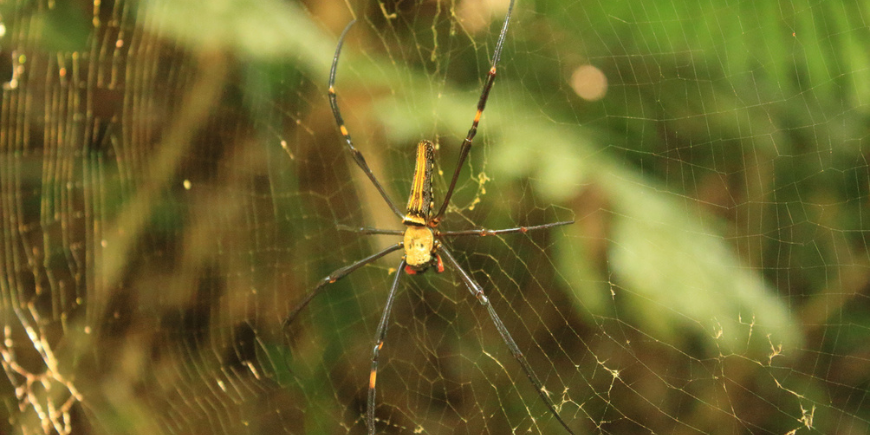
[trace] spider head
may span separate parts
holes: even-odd
[[[406,265],[406,271],[410,274],[422,273],[435,264],[439,272],[443,271],[443,267],[436,253],[438,243],[435,239],[434,233],[432,229],[425,226],[407,225],[403,239]]]

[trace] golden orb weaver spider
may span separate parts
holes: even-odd
[[[434,143],[422,140],[417,147],[415,167],[411,191],[404,215],[388,195],[368,166],[361,152],[355,148],[338,107],[334,86],[338,60],[345,37],[356,20],[351,21],[342,32],[337,45],[331,67],[328,86],[328,98],[337,125],[356,164],[366,175],[391,209],[402,220],[405,230],[389,230],[361,228],[357,232],[366,235],[377,234],[403,236],[403,241],[333,272],[319,282],[288,315],[284,323],[285,328],[310,301],[327,287],[358,269],[394,251],[405,249],[398,267],[376,333],[372,355],[367,400],[366,422],[369,435],[375,435],[375,394],[380,350],[383,346],[393,302],[403,273],[410,275],[420,274],[432,268],[438,273],[445,271],[441,254],[458,273],[471,294],[486,308],[492,321],[505,343],[552,414],[569,434],[574,434],[558,413],[542,384],[490,303],[481,286],[461,266],[442,240],[446,237],[483,236],[541,230],[574,223],[574,221],[563,221],[540,225],[496,230],[478,229],[459,231],[440,231],[438,227],[445,213],[455,188],[462,167],[468,155],[496,75],[496,71],[515,0],[511,0],[493,55],[489,72],[478,102],[477,109],[471,128],[461,146],[459,159],[441,207],[433,215],[434,203],[431,180],[434,164]]]

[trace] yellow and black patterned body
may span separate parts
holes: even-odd
[[[434,198],[432,192],[432,174],[434,167],[434,143],[424,140],[418,144],[417,148],[415,168],[411,190],[407,206],[407,211],[402,223],[409,225],[428,226],[431,211],[434,206]]]
[[[481,228],[456,231],[442,231],[437,228],[445,216],[465,162],[469,155],[482,115],[496,76],[499,61],[515,0],[510,0],[503,24],[493,52],[491,65],[478,100],[477,109],[470,128],[460,148],[458,161],[439,207],[435,209],[432,184],[435,146],[431,141],[420,141],[417,147],[415,170],[406,212],[402,212],[392,200],[369,167],[363,155],[355,146],[341,115],[334,86],[339,57],[344,40],[355,20],[347,25],[339,38],[330,70],[328,85],[328,100],[337,126],[356,165],[364,172],[391,210],[404,224],[405,230],[391,230],[372,228],[359,228],[361,234],[401,235],[404,240],[379,252],[336,270],[321,280],[317,287],[307,294],[285,320],[285,327],[316,296],[338,280],[392,252],[404,249],[404,255],[398,265],[375,336],[372,352],[365,421],[368,435],[376,435],[378,422],[385,423],[383,418],[377,418],[376,405],[376,389],[379,360],[390,321],[390,314],[403,276],[422,273],[431,268],[440,273],[444,271],[442,256],[455,270],[471,294],[486,310],[506,345],[551,413],[570,435],[575,434],[558,413],[555,403],[490,303],[483,289],[455,258],[443,237],[479,237],[541,230],[573,223],[573,221],[554,222],[542,225],[491,230]]]
[[[443,266],[440,258],[437,253],[439,245],[436,239],[431,218],[431,214],[434,207],[434,198],[432,192],[432,176],[434,168],[434,144],[426,139],[418,143],[413,181],[407,207],[407,211],[403,219],[406,229],[404,233],[404,247],[407,273],[414,274],[423,272],[434,265],[439,273],[443,271]]]

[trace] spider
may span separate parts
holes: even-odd
[[[404,249],[375,335],[368,389],[366,421],[369,435],[375,434],[375,418],[376,384],[380,352],[383,347],[393,302],[403,274],[418,275],[432,268],[437,274],[444,271],[444,260],[457,271],[468,290],[486,309],[493,323],[507,346],[550,411],[569,434],[574,433],[560,416],[539,379],[490,303],[481,286],[459,265],[443,238],[467,236],[484,236],[541,230],[574,223],[574,221],[562,221],[542,225],[495,230],[481,229],[458,231],[440,231],[438,227],[447,209],[464,162],[469,154],[483,111],[496,76],[496,71],[514,4],[511,0],[495,49],[488,74],[479,99],[474,119],[460,150],[459,159],[448,189],[439,209],[434,211],[435,203],[432,190],[435,145],[426,139],[417,144],[416,159],[411,191],[405,213],[401,212],[386,192],[367,164],[361,152],[354,146],[338,107],[334,85],[338,60],[345,37],[356,20],[351,21],[342,32],[337,45],[331,67],[328,85],[328,98],[338,128],[356,164],[363,171],[391,209],[402,220],[405,230],[391,230],[368,228],[359,228],[358,233],[366,235],[386,235],[403,236],[403,241],[333,272],[319,282],[290,313],[284,323],[285,328],[310,301],[327,287],[358,269],[394,251]]]

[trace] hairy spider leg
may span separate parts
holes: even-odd
[[[472,142],[477,132],[478,126],[496,76],[497,65],[500,58],[511,15],[515,0],[511,0],[496,46],[491,63],[491,67],[479,99],[475,116],[471,126],[461,146],[459,159],[444,199],[437,213],[432,219],[436,226],[442,220],[454,191],[462,168],[472,146]]]
[[[369,435],[375,435],[375,407],[376,385],[379,357],[379,353],[383,346],[391,311],[402,273],[406,263],[403,258],[398,265],[397,272],[388,296],[380,322],[375,335],[375,344],[372,351],[371,366],[367,399],[367,408],[366,421]]]
[[[390,253],[403,248],[402,242],[392,245],[381,251],[358,261],[352,264],[338,269],[330,274],[319,282],[316,287],[307,293],[303,298],[284,320],[282,327],[286,328],[309,303],[315,297],[325,289],[327,285],[332,284],[343,278],[361,267],[370,263]]]
[[[447,231],[439,232],[439,236],[451,237],[468,236],[477,236],[481,237],[504,234],[515,233],[525,233],[531,231],[546,229],[559,226],[568,225],[575,223],[575,220],[563,221],[540,225],[530,226],[525,226],[513,228],[495,230],[485,229],[478,229],[454,231]]]
[[[350,135],[345,125],[338,106],[336,92],[334,87],[338,61],[345,37],[350,29],[357,20],[352,20],[343,31],[339,39],[331,66],[328,87],[328,97],[334,118],[339,129],[346,142],[348,149],[351,151],[353,159],[360,168],[366,174],[388,205],[397,216],[403,217],[401,212],[388,195],[369,167],[362,153],[354,146]]]
[[[567,424],[560,416],[555,405],[546,392],[543,385],[520,350],[516,343],[491,305],[481,286],[463,269],[449,250],[445,248],[441,248],[447,260],[460,275],[467,288],[475,298],[479,301],[481,305],[485,306],[491,319],[506,345],[520,365],[534,387],[553,415],[569,434],[574,434]]]

